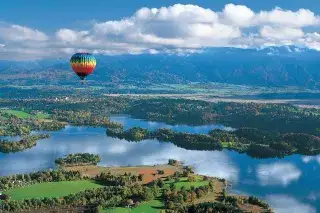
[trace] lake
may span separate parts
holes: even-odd
[[[166,143],[155,140],[147,140],[140,142],[133,142],[107,137],[104,128],[82,127],[67,126],[62,130],[51,133],[53,137],[38,141],[37,146],[23,152],[11,154],[0,154],[0,175],[6,175],[32,172],[44,169],[55,168],[54,159],[68,154],[80,152],[86,152],[98,154],[102,157],[101,166],[124,166],[164,164],[171,158],[180,160],[194,167],[198,173],[227,179],[231,182],[230,192],[240,194],[253,194],[266,200],[279,213],[315,213],[320,210],[320,156],[311,157],[298,155],[289,156],[282,159],[255,159],[244,154],[240,154],[233,151],[196,151],[180,148],[170,143]],[[176,131],[184,131],[194,133],[206,133],[213,128],[231,130],[231,128],[220,125],[207,125],[194,127],[185,125],[177,125],[173,126],[158,122],[151,122],[123,116],[114,116],[111,120],[121,122],[127,128],[138,126],[151,129],[164,128],[170,128]]]

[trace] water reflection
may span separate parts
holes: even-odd
[[[179,125],[169,125],[165,123],[161,122],[157,122],[147,121],[139,119],[134,119],[130,118],[129,120],[127,116],[114,116],[110,118],[113,121],[122,123],[124,125],[126,129],[138,126],[143,128],[147,128],[151,130],[153,130],[161,128],[166,128],[171,129],[175,131],[181,132],[185,132],[201,134],[205,134],[209,132],[210,130],[215,129],[219,129],[228,131],[232,131],[236,129],[231,127],[227,127],[223,125],[217,124],[205,125],[199,126]]]
[[[289,184],[293,181],[298,180],[302,173],[301,172],[294,164],[290,163],[275,163],[271,164],[262,164],[258,166],[257,171],[257,176],[259,180],[261,185],[281,185],[285,186]]]
[[[320,156],[304,156],[303,155],[302,160],[304,163],[309,163],[315,161],[320,165]]]
[[[110,138],[105,135],[105,130],[101,128],[79,127],[68,126],[63,130],[53,133],[51,138],[39,141],[37,146],[23,152],[12,154],[0,154],[0,175],[5,175],[24,172],[31,172],[41,169],[54,168],[54,160],[59,157],[72,153],[81,152],[87,152],[101,155],[102,159],[100,165],[108,166],[143,165],[166,164],[170,158],[178,159],[189,165],[195,166],[198,171],[203,174],[224,178],[235,181],[238,181],[238,169],[232,164],[231,160],[228,156],[228,152],[210,151],[193,151],[180,148],[170,143],[161,143],[155,140],[147,140],[137,143],[130,143],[125,140]]]
[[[147,140],[137,143],[107,137],[103,128],[80,127],[67,126],[66,128],[60,131],[52,133],[52,137],[39,141],[37,146],[23,152],[12,154],[0,154],[0,175],[6,175],[18,173],[26,173],[43,169],[54,168],[54,160],[58,157],[73,153],[82,152],[88,152],[101,155],[102,159],[100,165],[107,166],[146,165],[162,164],[167,163],[169,158],[177,159],[185,162],[186,164],[194,166],[197,172],[201,174],[224,178],[230,181],[232,185],[230,192],[244,194],[252,194],[268,200],[272,206],[276,208],[277,212],[312,212],[320,211],[320,203],[319,199],[320,185],[320,156],[308,157],[297,155],[286,157],[282,159],[255,159],[251,158],[245,154],[241,154],[231,151],[197,151],[180,148],[170,143],[159,142],[156,140]],[[152,122],[150,127],[150,122],[121,117],[116,117],[116,119],[124,120],[125,127],[128,128],[139,125],[143,127],[156,128],[163,127],[163,124]],[[187,129],[191,132],[205,133],[217,125],[209,125],[193,130],[194,127],[184,127],[179,131],[184,131]],[[171,126],[171,128],[180,128],[177,126]]]
[[[317,212],[316,209],[311,206],[311,205],[303,203],[297,200],[296,199],[286,195],[269,195],[271,196],[267,196],[267,200],[273,207],[276,211],[278,213],[315,213]]]

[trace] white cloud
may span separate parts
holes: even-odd
[[[292,27],[298,27],[315,26],[320,24],[320,17],[316,15],[311,11],[307,9],[300,9],[297,11],[284,10],[278,7],[270,11],[261,11],[256,13],[249,8],[243,5],[227,4],[220,15],[222,20],[226,21],[231,24],[243,27],[257,26],[266,25],[270,25]]]
[[[89,32],[87,31],[81,31],[79,32],[68,29],[60,29],[60,30],[56,32],[56,35],[59,40],[72,43],[77,41],[81,41],[85,36],[89,34]]]
[[[267,196],[267,202],[274,208],[277,213],[316,213],[316,211],[311,205],[305,204],[297,200],[296,199],[286,195],[271,195]]]
[[[224,18],[232,24],[234,24],[238,26],[246,27],[251,25],[253,20],[255,16],[255,13],[249,8],[243,5],[241,5],[227,4],[224,9],[223,12],[223,14]]]
[[[44,33],[38,30],[18,25],[13,25],[1,24],[0,27],[0,38],[1,38],[6,41],[28,41],[26,40],[35,41],[45,41],[49,39],[47,35]]]
[[[283,185],[285,186],[289,184],[293,181],[298,180],[302,174],[300,170],[292,164],[290,163],[275,163],[273,164],[265,164],[259,165],[256,172],[257,172],[257,176],[259,180],[261,185]]]
[[[299,28],[287,27],[275,27],[265,26],[261,28],[260,33],[263,38],[266,38],[278,40],[290,40],[294,39],[301,38],[304,36],[304,32],[300,29]]]
[[[79,50],[84,50],[99,54],[121,54],[128,53],[133,54],[148,53],[153,54],[161,52],[183,54],[183,52],[197,52],[206,47],[222,47],[259,48],[268,46],[295,45],[320,50],[320,35],[316,32],[305,32],[305,26],[320,26],[320,17],[309,10],[303,8],[296,11],[285,10],[278,8],[268,11],[254,11],[244,5],[227,4],[222,11],[216,11],[195,5],[176,4],[168,7],[154,8],[142,8],[138,10],[131,16],[118,20],[109,20],[102,22],[94,22],[90,28],[78,30],[64,28],[56,30],[55,35],[49,36],[39,30],[17,25],[12,25],[0,22],[0,40],[6,46],[1,46],[1,58],[33,58],[50,57],[57,54],[63,54],[67,56]],[[27,56],[22,56],[26,52],[32,52]]]
[[[184,22],[193,23],[210,23],[218,21],[218,14],[210,9],[206,9],[195,5],[188,5],[176,4],[169,7],[162,7],[158,9],[156,8],[148,9],[150,8],[143,8],[139,10],[135,13],[134,18],[143,21],[160,21],[179,22],[186,23]]]
[[[256,21],[259,23],[274,24],[284,26],[299,27],[312,26],[319,25],[320,21],[320,17],[315,15],[314,13],[309,10],[305,9],[299,9],[299,10],[295,12],[288,10],[283,10],[280,8],[275,8],[274,10],[270,11],[263,11],[258,14],[257,13]]]

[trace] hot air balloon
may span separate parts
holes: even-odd
[[[70,60],[70,64],[74,72],[79,76],[82,81],[83,85],[85,82],[85,78],[93,72],[96,66],[96,60],[94,56],[92,54],[88,53],[77,53],[73,55]]]

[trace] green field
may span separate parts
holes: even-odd
[[[156,200],[158,199],[147,202],[141,204],[136,208],[129,208],[119,207],[111,209],[104,210],[103,213],[152,213],[156,213],[160,212],[164,205],[162,201],[161,200]],[[188,182],[188,178],[180,178],[180,182],[175,183],[174,180],[169,181],[165,181],[165,187],[169,187],[170,183],[174,183],[176,188],[179,189],[183,186],[187,189],[190,189],[191,186],[197,187],[207,185],[209,184],[209,181],[203,181],[203,177],[201,176],[197,176],[196,174],[196,181],[194,182]]]
[[[138,207],[134,208],[129,208],[119,207],[111,209],[104,210],[103,213],[158,213],[164,207],[163,203],[159,200],[151,200],[153,201],[146,202],[139,205]]]
[[[32,115],[22,111],[12,110],[5,110],[5,113],[12,115],[13,115],[19,118],[23,118],[23,119],[32,117]]]
[[[15,110],[5,110],[4,112],[8,114],[13,115],[19,118],[25,119],[30,118],[45,119],[50,117],[50,115],[45,113],[39,113],[35,115],[32,115],[23,111]]]
[[[51,197],[49,198],[55,197],[59,197],[64,196],[82,191],[89,189],[102,187],[104,187],[92,181],[85,180],[83,181],[71,181],[57,182],[41,183],[19,188],[12,189],[7,191],[6,194],[10,195],[12,200],[21,200],[25,199]]]
[[[174,180],[166,181],[165,182],[165,183],[168,187],[171,183],[174,183],[176,188],[179,189],[183,186],[187,189],[190,189],[191,186],[198,187],[206,185],[210,184],[209,183],[209,181],[203,181],[203,177],[201,176],[194,176],[196,177],[196,181],[194,182],[190,182],[189,183],[188,178],[180,178],[180,181],[176,183],[175,182]]]

